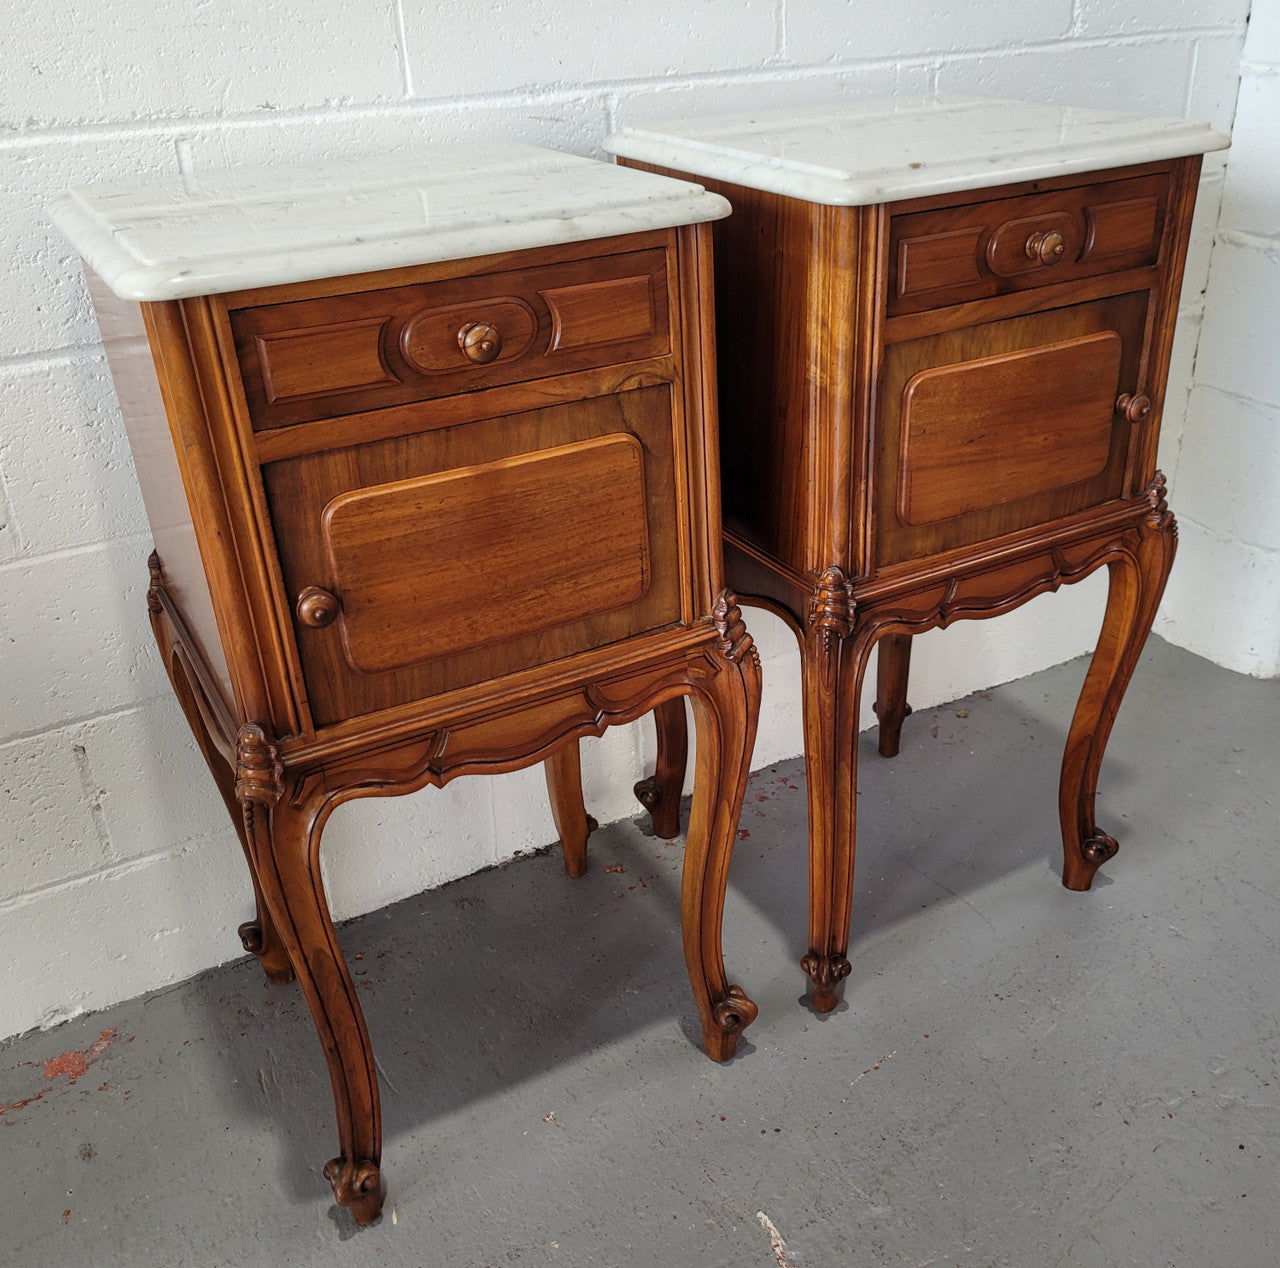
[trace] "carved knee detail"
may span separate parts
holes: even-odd
[[[147,594],[147,603],[149,611],[154,615],[160,614],[163,609],[160,595],[164,585],[163,567],[157,551],[153,550],[147,560],[150,582]]]
[[[760,662],[758,650],[742,619],[741,609],[734,594],[726,589],[720,593],[712,610],[713,622],[718,634],[717,647],[729,661],[740,661],[749,656],[758,668]]]
[[[830,651],[834,639],[844,639],[852,632],[854,615],[853,586],[840,568],[833,566],[826,569],[819,578],[810,600],[808,623],[819,632],[824,651]]]
[[[271,806],[278,802],[284,791],[282,780],[283,767],[279,761],[277,747],[268,740],[266,731],[258,723],[248,723],[241,727],[237,737],[237,753],[235,787],[236,796],[248,810],[248,802]]]

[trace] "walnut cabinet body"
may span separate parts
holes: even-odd
[[[1195,156],[866,206],[835,206],[698,177],[733,203],[734,216],[716,226],[721,451],[727,576],[735,592],[782,615],[800,638],[810,836],[811,915],[806,969],[818,1010],[833,1009],[850,966],[847,956],[853,887],[858,710],[868,655],[879,644],[880,753],[896,755],[904,715],[911,635],[964,618],[993,617],[1106,565],[1111,575],[1105,622],[1067,739],[1059,795],[1066,886],[1083,891],[1117,845],[1093,817],[1097,777],[1111,726],[1154,616],[1175,551],[1176,529],[1155,464],[1159,422],[1200,160]],[[670,705],[659,711],[659,770],[638,792],[652,808],[675,802],[683,773],[684,713]]]
[[[174,688],[239,832],[257,896],[257,916],[239,931],[274,983],[298,978],[326,1054],[336,1107],[340,1151],[325,1169],[339,1201],[368,1223],[383,1204],[379,1102],[373,1055],[353,983],[331,922],[318,863],[321,830],[333,809],[353,797],[407,792],[472,772],[501,772],[545,760],[568,873],[584,871],[590,820],[560,789],[577,785],[577,739],[688,696],[695,712],[699,770],[683,880],[683,943],[709,1057],[726,1060],[756,1007],[725,975],[719,936],[727,870],[760,700],[758,657],[723,581],[716,460],[709,226],[698,224],[385,271],[136,305],[90,279],[155,534],[148,607]]]

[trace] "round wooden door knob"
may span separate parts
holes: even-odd
[[[1152,403],[1149,397],[1144,394],[1136,394],[1122,393],[1117,400],[1116,407],[1129,423],[1140,423],[1144,421],[1151,415]]]
[[[1027,257],[1034,260],[1038,259],[1042,265],[1051,266],[1058,263],[1063,257],[1065,250],[1065,240],[1062,234],[1056,231],[1049,231],[1030,234],[1024,247]]]
[[[307,588],[298,596],[295,609],[300,623],[312,628],[324,628],[331,624],[336,618],[340,610],[340,603],[336,596],[324,589],[312,586]]]
[[[501,333],[494,325],[484,322],[474,322],[462,328],[458,333],[458,343],[466,357],[477,364],[486,364],[497,358],[502,351],[503,341]]]

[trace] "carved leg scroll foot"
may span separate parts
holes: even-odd
[[[378,1165],[368,1160],[352,1162],[342,1156],[331,1160],[325,1165],[323,1175],[330,1181],[336,1201],[350,1210],[356,1223],[363,1226],[371,1223],[380,1215],[385,1199],[385,1190]]]
[[[724,593],[714,609],[719,636],[707,678],[698,680],[691,698],[697,739],[694,797],[686,846],[682,885],[682,928],[686,962],[701,1022],[706,1054],[714,1061],[726,1061],[734,1055],[739,1035],[755,1018],[759,1009],[739,987],[728,983],[723,961],[721,932],[729,865],[745,790],[758,719],[761,686],[759,658],[732,595]]]
[[[595,819],[586,813],[582,788],[579,742],[572,740],[543,762],[553,818],[561,844],[566,874],[571,877],[580,877],[588,870],[587,845],[589,835],[598,825]]]
[[[874,709],[879,721],[878,751],[882,757],[893,757],[899,753],[901,729],[904,719],[913,712],[907,700],[907,693],[911,648],[911,634],[891,633],[882,636],[877,645],[879,649],[877,673],[877,697]]]
[[[851,971],[851,962],[842,954],[816,954],[811,952],[802,959],[801,965],[813,984],[812,1001],[815,1012],[828,1013],[834,1010],[840,999],[840,985]]]
[[[657,734],[657,752],[654,775],[638,782],[634,787],[636,797],[650,814],[655,837],[670,839],[679,835],[680,800],[687,764],[687,723],[683,698],[675,698],[658,705],[653,713]]]
[[[295,974],[287,954],[265,910],[265,903],[258,902],[259,918],[239,925],[237,933],[242,945],[247,952],[257,956],[268,981],[276,985],[284,985],[295,981]],[[270,929],[270,943],[266,931]]]
[[[725,997],[715,1004],[713,1010],[715,1029],[711,1031],[704,1030],[704,1047],[707,1054],[714,1062],[726,1062],[734,1056],[739,1035],[755,1020],[758,1014],[758,1007],[737,985],[729,985]]]
[[[1123,553],[1109,564],[1110,586],[1103,627],[1072,721],[1063,760],[1059,802],[1064,851],[1063,884],[1078,892],[1089,889],[1097,867],[1118,852],[1116,840],[1096,827],[1095,802],[1099,772],[1113,723],[1153,622],[1176,551],[1178,528],[1164,500],[1165,477],[1158,473],[1146,492],[1149,510],[1136,527],[1124,536]]]
[[[857,745],[858,708],[865,666],[875,634],[855,630],[851,588],[840,569],[830,568],[822,575],[813,595],[802,656],[806,776],[808,791],[810,852],[810,905],[809,952],[801,962],[812,984],[812,1003],[817,1012],[831,1012],[839,1002],[842,982],[851,969],[847,957],[852,904],[856,829]]]

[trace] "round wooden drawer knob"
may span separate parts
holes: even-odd
[[[1026,241],[1025,250],[1027,257],[1034,260],[1038,259],[1042,265],[1051,266],[1058,263],[1063,257],[1065,250],[1065,240],[1062,234],[1056,231],[1032,233]]]
[[[475,322],[463,327],[458,333],[458,342],[465,356],[477,364],[486,364],[497,358],[502,351],[503,343],[502,335],[496,327],[491,324],[483,322]]]
[[[340,610],[340,603],[336,596],[324,589],[312,586],[307,588],[298,596],[295,609],[299,620],[302,624],[314,628],[323,628],[331,624],[336,618]]]
[[[1141,423],[1151,415],[1152,405],[1150,398],[1144,394],[1132,395],[1128,393],[1122,393],[1117,400],[1116,407],[1130,423]]]

